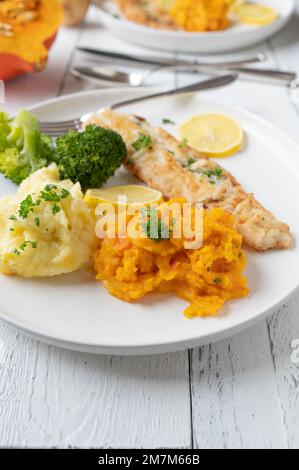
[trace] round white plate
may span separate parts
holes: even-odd
[[[248,252],[247,276],[251,294],[245,299],[228,302],[217,317],[186,319],[182,313],[186,303],[175,296],[167,295],[149,295],[144,300],[134,304],[125,303],[109,295],[101,283],[94,280],[91,274],[80,272],[51,279],[38,279],[32,280],[0,275],[0,317],[31,335],[50,343],[72,349],[90,352],[125,355],[155,353],[184,349],[221,339],[248,327],[273,312],[299,285],[299,248],[296,242],[292,249],[262,253]],[[279,218],[290,224],[294,237],[299,232],[298,210],[294,209],[299,199],[299,148],[281,132],[254,115],[233,107],[209,101],[198,94],[193,96],[175,97],[149,101],[123,109],[146,117],[160,126],[162,118],[170,117],[178,123],[199,112],[214,111],[230,114],[239,121],[247,133],[248,144],[243,152],[231,158],[224,159],[221,163],[237,177],[247,190],[255,193],[257,198]],[[43,103],[32,109],[41,120],[58,120],[78,116],[82,113],[93,111],[139,93],[143,94],[144,90],[116,89],[92,91],[66,96]],[[123,168],[109,181],[109,185],[125,184],[136,180]],[[17,187],[0,177],[0,196],[15,191]]]
[[[293,14],[295,7],[295,0],[263,0],[263,4],[273,7],[279,12],[279,19],[275,22],[264,27],[241,25],[235,25],[224,31],[212,32],[194,33],[179,31],[170,31],[151,28],[128,20],[123,17],[119,17],[119,12],[113,2],[109,0],[104,0],[98,10],[99,14],[99,18],[103,25],[117,35],[129,41],[142,46],[161,50],[174,52],[199,53],[215,53],[232,51],[248,47],[258,43],[262,42],[271,37],[283,28],[287,23]]]

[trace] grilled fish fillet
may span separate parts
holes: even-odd
[[[236,229],[243,237],[246,244],[255,249],[261,251],[277,248],[287,248],[291,245],[292,239],[288,225],[277,220],[273,214],[267,210],[250,194],[246,193],[242,187],[231,174],[214,162],[189,146],[178,142],[175,138],[163,129],[151,126],[145,119],[132,115],[119,114],[107,109],[92,116],[87,124],[96,124],[106,128],[110,128],[121,134],[128,148],[128,156],[125,163],[128,169],[142,181],[151,187],[161,191],[166,198],[184,197],[188,202],[201,202],[208,209],[216,206],[221,207],[234,215]],[[142,149],[136,150],[141,145]]]

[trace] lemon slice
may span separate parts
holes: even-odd
[[[234,12],[239,6],[245,3],[245,0],[228,0],[229,2],[229,10],[230,12]]]
[[[233,10],[234,13],[237,17],[240,22],[246,24],[251,25],[264,26],[272,23],[277,20],[278,16],[278,12],[272,8],[263,5],[247,3],[242,3],[235,6]]]
[[[101,189],[91,189],[86,192],[85,200],[90,207],[94,208],[101,203],[111,203],[115,208],[119,203],[122,205],[139,207],[145,205],[149,205],[153,203],[159,203],[162,199],[162,193],[148,187],[139,185],[128,185],[124,186],[118,186]],[[119,196],[122,196],[123,202],[119,200]]]
[[[193,117],[183,124],[181,126],[179,130],[182,138],[187,140],[188,144],[198,150],[203,154],[210,157],[221,158],[229,156],[237,152],[242,148],[244,140],[244,134],[242,129],[238,123],[228,116],[220,114],[215,114],[211,113],[209,114],[198,115]]]

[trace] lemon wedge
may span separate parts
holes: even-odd
[[[241,23],[251,25],[264,26],[272,23],[277,20],[278,16],[278,12],[270,7],[258,4],[242,3],[233,7],[233,12]]]
[[[139,185],[126,185],[124,186],[117,186],[101,189],[91,189],[86,192],[85,200],[90,207],[94,208],[101,203],[111,203],[115,207],[117,207],[119,203],[119,196],[121,196],[125,202],[120,202],[120,204],[127,206],[136,206],[136,208],[154,203],[159,203],[162,199],[162,193],[148,187]]]
[[[193,117],[180,126],[179,131],[182,138],[187,140],[188,144],[198,150],[203,154],[210,157],[219,158],[223,158],[231,155],[241,150],[244,142],[244,132],[238,123],[230,117],[225,115],[212,113],[208,114],[198,115]]]

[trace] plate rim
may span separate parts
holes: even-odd
[[[291,285],[287,292],[275,299],[271,306],[265,310],[255,314],[251,317],[227,326],[218,331],[209,333],[204,336],[199,336],[199,332],[195,330],[194,336],[176,340],[173,339],[168,342],[162,341],[157,343],[140,344],[136,344],[129,346],[124,344],[112,345],[107,344],[85,343],[57,336],[52,336],[48,334],[41,328],[32,329],[26,325],[26,321],[17,321],[8,314],[0,310],[0,319],[11,325],[15,328],[22,331],[27,335],[41,340],[49,344],[83,352],[118,355],[138,355],[169,352],[181,350],[221,340],[238,333],[259,322],[267,317],[276,310],[299,289],[299,280]],[[144,88],[133,89],[129,87],[121,88],[88,90],[72,93],[42,101],[28,108],[32,112],[40,108],[61,102],[93,95],[99,96],[109,93],[113,95],[115,93],[142,93],[148,89]],[[261,123],[285,141],[299,154],[299,145],[290,137],[274,125],[252,112],[237,106],[224,103],[225,108],[241,113],[249,118]],[[299,173],[299,162],[293,155],[288,154],[288,162],[294,166]],[[219,99],[208,99],[204,97],[205,100],[213,104],[224,105]],[[192,95],[199,95],[202,93],[195,93]]]

